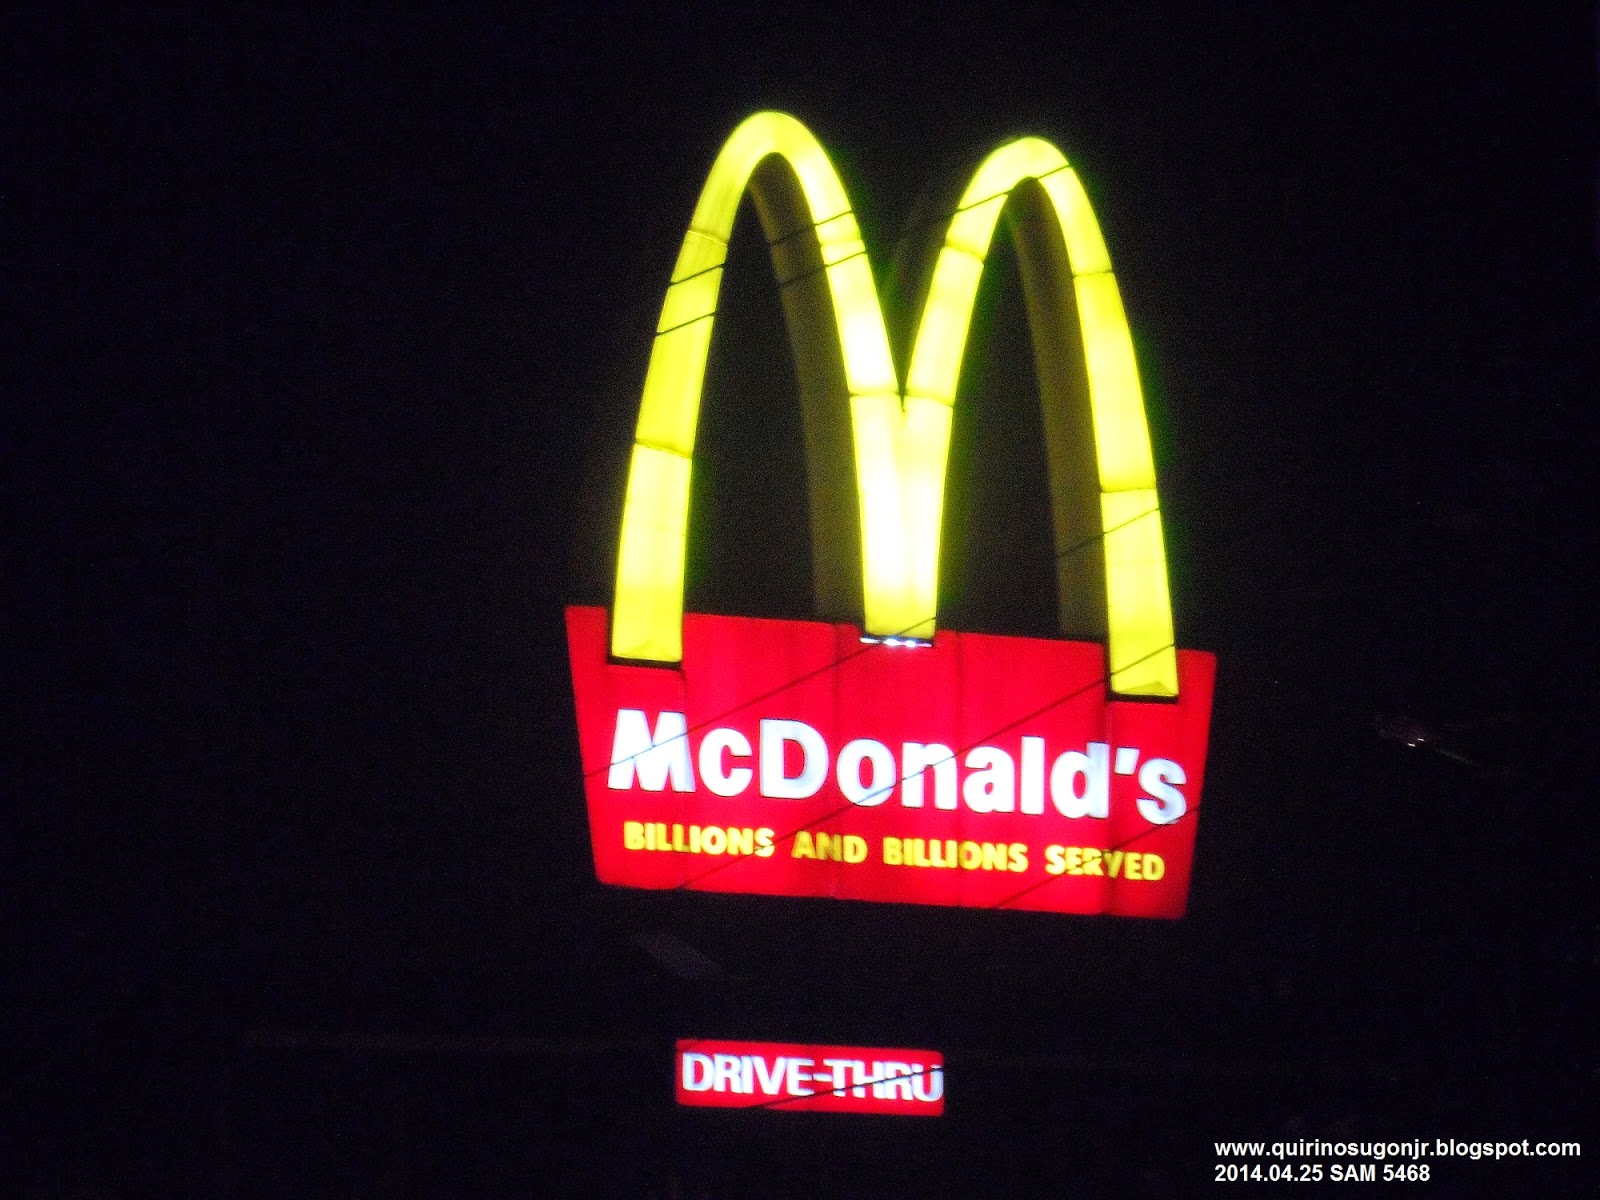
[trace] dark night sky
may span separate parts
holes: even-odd
[[[4,967],[15,1083],[0,1092],[23,1183],[87,1160],[131,1194],[179,1194],[171,1173],[212,1169],[171,1123],[208,1128],[215,1068],[251,1029],[669,1038],[687,1033],[951,1046],[994,1061],[1036,1053],[1123,1062],[1367,1064],[1390,1091],[1350,1101],[1368,1135],[1537,1137],[1595,1129],[1592,604],[1597,282],[1595,10],[1461,5],[1043,7],[1010,15],[698,14],[439,15],[378,23],[322,16],[6,18],[0,218],[12,346],[4,356],[12,804],[19,903]],[[1076,163],[1100,214],[1139,346],[1166,514],[1180,644],[1218,652],[1219,686],[1190,917],[1170,925],[602,890],[591,875],[560,612],[564,604],[606,602],[625,458],[656,313],[697,188],[722,136],[762,106],[794,111],[834,153],[882,277],[921,194],[1009,135],[1042,132]],[[761,615],[807,613],[804,466],[780,311],[750,214],[737,232],[697,464],[690,604]],[[1030,632],[1050,610],[1034,383],[1014,265],[1004,247],[982,297],[989,337],[969,356],[950,538],[969,551],[946,580],[945,608],[975,626]],[[671,980],[630,939],[663,930],[704,950],[733,978],[706,988]],[[1380,739],[1378,713],[1429,722],[1459,759]],[[1193,1150],[1253,1130],[1188,1118]]]

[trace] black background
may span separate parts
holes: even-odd
[[[587,9],[529,15],[7,15],[4,25],[5,464],[13,917],[7,920],[6,1190],[28,1195],[1089,1195],[1212,1190],[1213,1138],[1580,1138],[1596,1128],[1592,524],[1597,346],[1595,10],[1588,7],[1454,6],[1045,6],[997,11]],[[626,456],[657,309],[702,175],[732,125],[762,106],[800,115],[835,156],[882,277],[920,198],[1007,136],[1040,132],[1065,148],[1097,207],[1135,331],[1156,445],[1180,643],[1219,654],[1219,683],[1189,917],[1163,924],[601,889],[591,872],[560,611],[607,600]],[[696,462],[688,602],[700,610],[807,616],[810,561],[793,374],[764,246],[748,212],[735,235]],[[1047,632],[1053,603],[1032,366],[1014,264],[1004,244],[984,285],[953,458],[942,615],[951,627]],[[928,1125],[670,1110],[670,1040],[685,1035],[940,1046],[950,1057],[949,1118]],[[1457,1193],[1592,1188],[1583,1164],[1434,1164]],[[643,948],[682,942],[712,962],[694,979]],[[1381,735],[1385,716],[1421,723],[1425,745]]]

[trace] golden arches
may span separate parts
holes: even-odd
[[[894,368],[865,247],[837,175],[814,137],[794,117],[768,112],[746,119],[725,143],[702,191],[664,303],[644,390],[625,503],[612,626],[612,654],[622,659],[680,660],[683,565],[694,432],[723,263],[738,203],[763,160],[775,154],[788,164],[799,191],[789,204],[818,263],[832,321],[820,320],[815,293],[809,314],[786,304],[808,409],[808,449],[816,479],[831,437],[823,427],[842,406],[827,404],[828,379],[816,359],[835,346],[848,406],[859,520],[863,626],[870,635],[931,637],[935,626],[939,540],[953,404],[979,280],[997,220],[1015,186],[1035,179],[1049,203],[1029,207],[1019,221],[1035,343],[1041,356],[1055,355],[1070,334],[1063,294],[1041,300],[1068,273],[1072,279],[1098,470],[1111,686],[1118,693],[1172,696],[1178,691],[1169,596],[1150,445],[1131,339],[1103,239],[1082,186],[1058,149],[1039,138],[1022,138],[998,148],[979,166],[944,234],[914,341],[904,393]],[[1059,554],[1072,527],[1064,510],[1071,483],[1053,444],[1050,458]],[[755,194],[771,239],[776,201]],[[1047,412],[1064,404],[1040,372]],[[813,525],[823,507],[813,482]]]

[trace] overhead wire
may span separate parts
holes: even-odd
[[[675,734],[651,749],[671,745],[763,701],[767,700],[820,675],[836,669],[861,656],[878,649],[896,649],[883,645],[888,638],[907,638],[912,630],[928,624],[925,618],[899,632],[871,642],[863,642],[858,648],[687,727],[683,734]],[[1160,510],[1153,508],[1139,513],[1095,534],[1082,539],[1055,554],[1052,559],[1058,561],[1125,527],[1145,518]],[[583,778],[587,780],[609,771],[610,767],[622,763],[629,763],[650,752],[648,748],[585,772]],[[1128,663],[1126,667],[1134,666],[1173,647],[1169,642]],[[1110,681],[1108,674],[1087,686]]]
[[[952,760],[1000,735],[1057,707],[1081,696],[1110,681],[1108,672],[1054,698],[1045,704],[981,735],[978,739],[952,751]],[[807,821],[789,832],[774,837],[774,846],[781,844],[816,825],[862,806],[847,800],[844,805]],[[722,870],[746,861],[743,857],[728,857],[706,871],[681,883],[671,890],[692,889],[695,884]],[[1174,647],[1169,642],[1126,664],[1132,666]],[[866,794],[870,797],[881,795],[891,790],[904,780],[895,780]],[[920,778],[927,767],[923,767],[903,778]],[[1175,822],[1153,828],[1170,828]]]
[[[900,236],[902,242],[918,234],[947,224],[960,214],[1009,195],[1014,188],[1027,180],[1022,180],[1011,187],[908,225]],[[795,238],[815,231],[828,224],[844,217],[854,217],[854,209],[848,208],[827,218],[810,220],[774,238],[764,239],[768,249],[774,250]],[[860,257],[867,257],[870,253],[863,242],[862,249],[777,280],[780,291],[820,274],[841,263]],[[720,310],[715,306],[706,312],[664,329],[657,330],[653,337],[658,338],[695,323],[715,317]],[[725,260],[668,281],[670,288],[715,271],[723,270],[727,264]],[[1071,168],[1070,163],[1028,178],[1036,183]]]

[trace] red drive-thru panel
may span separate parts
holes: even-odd
[[[1178,650],[1179,696],[1172,701],[1116,699],[1107,691],[1105,651],[1099,644],[939,631],[931,645],[866,644],[850,624],[684,614],[682,663],[672,667],[609,661],[605,609],[573,606],[567,610],[570,652],[595,865],[600,881],[625,886],[1175,918],[1185,911],[1205,761],[1215,669],[1211,653]]]
[[[940,1053],[920,1050],[684,1039],[675,1044],[676,1095],[679,1106],[866,1113],[936,1117],[944,1112],[944,1062]]]

